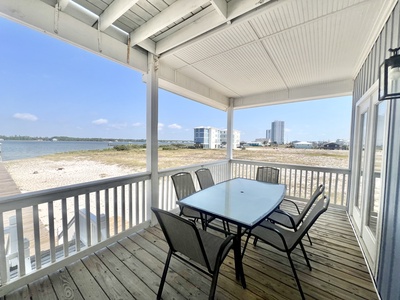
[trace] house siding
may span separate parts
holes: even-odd
[[[398,275],[400,268],[400,178],[399,174],[400,166],[400,136],[399,132],[400,124],[400,100],[392,100],[390,104],[390,119],[389,131],[386,176],[384,202],[382,217],[382,228],[380,249],[378,263],[378,270],[375,276],[377,287],[380,295],[383,300],[400,300],[400,286],[398,280]],[[354,105],[364,94],[379,78],[379,67],[384,60],[390,56],[388,48],[395,48],[400,46],[400,5],[397,3],[389,18],[354,81],[353,103]]]

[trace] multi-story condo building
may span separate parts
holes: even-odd
[[[216,128],[202,126],[194,128],[194,143],[201,146],[206,149],[212,149],[219,148],[223,145],[226,145],[227,141],[227,129],[221,130]],[[239,147],[240,145],[240,132],[236,130],[233,130],[233,139],[232,143],[234,148]]]
[[[240,146],[240,132],[237,130],[233,130],[233,137],[232,144],[233,148],[236,148]],[[224,130],[220,130],[220,141],[222,145],[227,144],[227,129],[222,129]]]
[[[280,144],[284,144],[284,121],[273,121],[271,125],[271,141],[274,143]]]
[[[267,141],[271,140],[271,129],[267,129],[266,132],[266,137],[265,137]]]

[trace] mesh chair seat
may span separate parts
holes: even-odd
[[[196,193],[196,191],[191,174],[187,172],[181,172],[171,176],[175,189],[176,194],[178,201],[179,201],[192,194]],[[202,216],[206,219],[203,220],[201,214],[197,211],[188,207],[180,207],[180,215],[182,215],[189,218],[193,218],[195,220],[202,219],[202,221],[206,222],[210,222],[213,218],[209,216]],[[203,223],[203,227],[205,226]]]
[[[244,248],[247,246],[249,238],[253,236],[257,239],[259,239],[277,249],[283,252],[286,252],[302,299],[305,299],[300,282],[291,257],[291,253],[298,245],[300,246],[307,264],[310,270],[312,269],[304,247],[302,243],[302,239],[306,234],[322,213],[326,211],[330,202],[328,197],[325,196],[318,201],[299,227],[297,231],[290,231],[271,223],[264,226],[260,225],[253,229],[248,235]]]
[[[155,214],[159,222],[166,239],[169,246],[169,250],[163,273],[161,279],[157,299],[161,299],[162,292],[168,270],[171,257],[175,256],[190,265],[204,273],[212,277],[212,281],[209,295],[209,299],[214,299],[218,276],[220,267],[228,253],[234,246],[234,236],[229,236],[225,239],[205,231],[197,228],[194,223],[169,212],[153,207],[152,210]],[[198,265],[203,266],[201,269]],[[195,262],[199,265],[192,263]]]
[[[258,167],[257,169],[256,180],[259,181],[270,183],[275,183],[276,185],[279,181],[279,169],[271,167]]]
[[[207,168],[201,168],[197,170],[196,169],[195,173],[197,177],[200,187],[202,190],[210,187],[215,185],[215,183],[212,175],[210,170]],[[222,230],[226,235],[230,232],[229,223],[223,220],[222,222],[223,224],[223,230]],[[216,230],[220,231],[218,227],[216,227],[208,225],[213,219],[208,217],[207,221],[207,225],[215,230]]]
[[[195,171],[195,173],[199,182],[200,188],[203,189],[213,186],[215,183],[213,179],[212,175],[209,169],[207,168],[202,168]]]
[[[302,222],[305,217],[313,205],[320,195],[324,192],[325,186],[321,184],[314,192],[305,206],[301,212],[296,204],[290,200],[286,201],[292,202],[295,206],[299,214],[294,214],[278,209],[276,210],[268,216],[268,220],[278,224],[282,226],[296,230]],[[307,232],[307,236],[309,240],[310,244],[312,244],[311,239]],[[264,221],[262,224],[263,226],[268,224],[268,221]]]

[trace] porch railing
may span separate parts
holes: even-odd
[[[148,226],[150,222],[151,191],[150,186],[151,173],[142,173],[52,189],[0,198],[0,296],[43,276],[51,273],[107,245]],[[210,169],[216,183],[232,178],[239,177],[254,179],[258,166],[272,166],[280,169],[280,181],[288,186],[286,196],[297,199],[309,198],[313,190],[321,183],[326,184],[326,193],[330,195],[332,203],[341,206],[346,206],[350,171],[346,169],[324,168],[239,160],[225,160],[215,162],[175,168],[159,171],[159,207],[168,210],[177,209],[175,192],[170,176],[181,171],[186,171],[192,174],[197,191],[200,188],[193,172],[204,166]]]
[[[238,177],[242,177],[251,179],[255,179],[256,171],[259,166],[269,166],[279,169],[279,183],[286,184],[287,188],[285,197],[300,200],[309,199],[317,187],[321,184],[325,184],[325,194],[329,195],[331,200],[331,205],[334,205],[344,207],[347,205],[347,198],[349,186],[349,180],[350,170],[346,169],[319,167],[299,165],[295,165],[276,163],[266,163],[254,161],[238,160],[232,160],[231,165],[231,174],[232,178]]]
[[[159,171],[159,190],[160,200],[159,207],[166,210],[170,210],[177,207],[175,193],[170,176],[181,171],[191,172],[197,191],[199,188],[194,172],[201,167],[206,167],[210,169],[216,183],[232,178],[240,177],[251,179],[255,179],[257,168],[260,166],[271,166],[279,169],[280,183],[287,184],[286,197],[291,199],[300,200],[309,199],[317,187],[323,183],[325,186],[325,193],[330,196],[332,206],[346,207],[349,184],[349,180],[350,170],[346,169],[318,167],[314,167],[301,165],[294,165],[275,163],[267,163],[254,161],[238,160],[229,160],[197,165],[186,167],[169,169],[164,171]]]
[[[177,168],[173,168],[159,171],[159,207],[165,210],[171,210],[177,207],[176,203],[177,199],[171,178],[171,175],[175,174],[179,172],[187,172],[191,173],[195,184],[196,190],[199,190],[200,188],[195,175],[195,171],[201,168],[209,168],[213,176],[215,183],[221,182],[230,179],[229,164],[229,160],[223,160],[223,161],[201,164],[194,165]]]
[[[52,189],[1,198],[0,203],[0,271],[1,281],[0,292],[1,296],[20,285],[21,281],[26,283],[52,272],[84,256],[142,228],[148,226],[149,220],[147,196],[150,177],[150,173],[142,173]],[[14,283],[18,279],[19,283]]]

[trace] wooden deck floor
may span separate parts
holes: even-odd
[[[98,251],[58,271],[29,284],[5,296],[5,300],[16,299],[155,299],[168,248],[160,228],[156,226],[142,231]],[[309,271],[299,250],[295,250],[293,257],[307,299],[347,299],[351,300],[364,299],[378,299],[362,255],[345,212],[330,208],[317,222],[310,232],[313,242],[313,247],[305,240],[304,244],[309,255],[313,269]],[[243,289],[235,279],[233,253],[228,254],[220,273],[216,294],[216,299],[301,299],[299,294],[286,255],[260,242],[256,248],[249,244],[244,257],[244,267],[247,283],[247,289]],[[172,258],[162,299],[206,299],[210,285],[210,278],[199,272]]]

